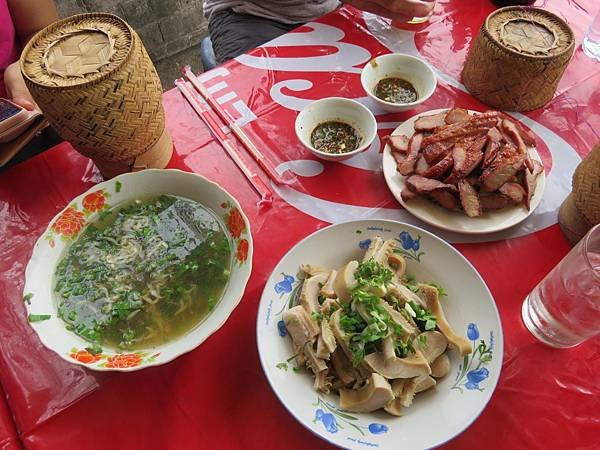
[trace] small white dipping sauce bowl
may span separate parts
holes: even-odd
[[[391,112],[399,112],[411,109],[427,100],[432,95],[436,88],[437,84],[436,76],[430,66],[425,62],[418,58],[408,55],[396,53],[379,56],[370,61],[363,69],[361,73],[361,82],[364,89],[371,98],[386,111]],[[411,83],[417,92],[417,100],[409,103],[396,103],[385,101],[375,96],[375,88],[380,80],[391,77],[395,77],[403,79]]]
[[[314,155],[324,160],[333,161],[340,161],[348,159],[365,150],[370,146],[377,134],[377,124],[374,116],[368,108],[356,101],[344,98],[332,97],[314,101],[303,109],[296,118],[295,131],[298,138]],[[315,149],[311,142],[311,135],[315,128],[322,123],[331,121],[341,122],[351,126],[357,131],[359,138],[359,145],[355,150],[343,153],[329,153]]]

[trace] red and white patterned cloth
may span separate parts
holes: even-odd
[[[194,351],[165,366],[128,374],[97,374],[65,362],[43,347],[28,325],[21,299],[24,271],[34,243],[52,217],[74,197],[101,180],[93,164],[64,144],[4,173],[0,178],[0,274],[0,298],[4,305],[0,321],[0,379],[24,446],[31,449],[178,448],[285,448],[290,450],[328,447],[295,421],[273,395],[260,368],[255,341],[256,308],[266,279],[281,256],[300,239],[327,224],[354,218],[380,217],[418,223],[399,206],[386,187],[381,170],[381,143],[378,139],[367,152],[343,164],[322,162],[313,158],[296,139],[293,126],[297,111],[311,100],[333,95],[360,99],[377,115],[381,137],[416,112],[455,105],[476,110],[486,109],[465,91],[459,80],[466,54],[485,17],[494,9],[488,0],[439,0],[430,24],[412,31],[392,29],[387,22],[346,7],[200,77],[277,168],[293,170],[299,182],[287,188],[277,188],[273,208],[259,210],[255,192],[177,91],[170,90],[164,97],[168,123],[177,150],[169,166],[194,171],[220,183],[239,200],[250,219],[255,242],[254,269],[244,299],[223,328]],[[579,45],[552,101],[544,108],[516,117],[537,133],[548,179],[542,204],[529,220],[509,231],[478,239],[434,231],[457,246],[483,276],[496,300],[503,321],[505,348],[503,369],[497,390],[485,411],[467,431],[443,447],[448,448],[597,448],[600,443],[600,339],[594,339],[573,350],[552,350],[537,342],[522,325],[519,308],[528,291],[570,250],[556,223],[557,208],[570,189],[570,176],[578,163],[600,139],[600,65],[583,54]],[[360,68],[374,56],[392,51],[419,54],[435,68],[440,83],[434,95],[416,111],[386,115],[367,100],[359,81]],[[595,0],[535,2],[564,17],[574,30],[578,45],[587,26],[600,7]]]

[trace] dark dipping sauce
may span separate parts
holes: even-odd
[[[395,103],[411,103],[417,100],[418,97],[417,92],[413,85],[409,82],[403,79],[395,77],[383,78],[378,82],[375,88],[375,96],[385,101]]]
[[[314,130],[311,135],[311,143],[314,148],[325,153],[338,154],[350,152],[358,148],[360,138],[356,130],[351,126],[345,123],[337,121],[330,121],[319,124]]]

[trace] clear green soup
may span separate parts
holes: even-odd
[[[208,210],[197,202],[177,197],[164,195],[159,197],[136,201],[116,208],[108,215],[87,226],[77,239],[65,252],[55,271],[55,291],[59,315],[70,330],[96,345],[128,350],[152,347],[163,344],[189,331],[207,316],[221,297],[229,278],[231,266],[231,249],[228,235],[220,221]]]

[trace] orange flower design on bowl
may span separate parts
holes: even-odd
[[[239,238],[246,228],[244,220],[240,212],[237,208],[232,208],[228,216],[227,221],[227,226],[234,238]]]
[[[101,354],[93,354],[86,350],[78,350],[80,351],[70,353],[70,357],[82,363],[87,364],[95,363],[101,359]]]
[[[117,354],[109,357],[106,364],[106,368],[127,368],[134,367],[140,365],[142,361],[142,357],[138,354]]]
[[[246,239],[242,239],[239,243],[237,248],[236,255],[237,260],[241,262],[245,262],[247,258],[248,255],[249,245],[248,241]]]
[[[85,219],[84,215],[73,207],[69,207],[61,214],[52,226],[52,230],[56,233],[68,238],[73,237],[82,229],[85,224]]]
[[[87,195],[83,198],[82,205],[84,209],[88,212],[94,212],[99,211],[105,208],[106,204],[106,194],[104,190],[98,190]]]

